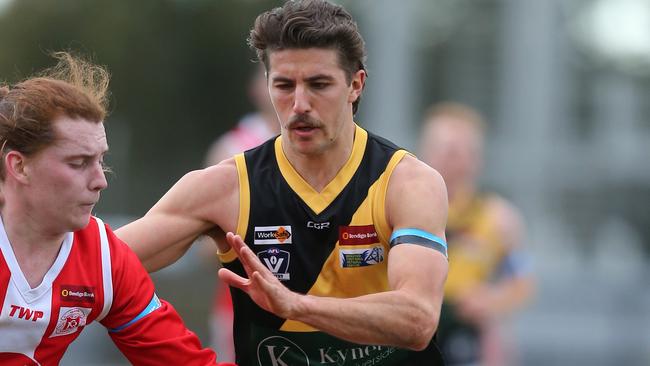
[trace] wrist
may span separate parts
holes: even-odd
[[[303,321],[306,315],[309,314],[309,310],[313,301],[313,296],[309,295],[304,295],[295,293],[295,297],[292,302],[288,316],[285,318],[294,320]]]

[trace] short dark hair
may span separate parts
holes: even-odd
[[[366,70],[365,62],[366,56],[365,43],[352,16],[341,6],[333,4],[324,0],[289,0],[282,7],[278,7],[260,14],[255,21],[248,40],[249,46],[255,50],[259,61],[263,62],[267,71],[269,70],[268,58],[269,52],[288,49],[324,48],[337,50],[339,57],[339,62],[346,75],[346,79],[350,84],[353,74],[360,70]],[[361,96],[353,104],[353,113],[356,113]]]

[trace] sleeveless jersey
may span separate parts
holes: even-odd
[[[163,365],[168,364],[201,365],[215,364],[215,354],[209,350],[201,350],[199,339],[186,329],[177,313],[169,304],[158,299],[154,292],[153,283],[133,252],[122,242],[97,218],[93,217],[85,229],[66,234],[57,258],[38,287],[31,288],[21,270],[1,221],[0,222],[0,365],[57,365],[70,343],[74,341],[85,327],[93,321],[98,321],[108,328],[110,336],[125,356],[135,365]]]
[[[235,157],[239,174],[240,196],[240,211],[237,232],[275,276],[291,290],[304,294],[343,298],[355,297],[389,290],[387,271],[391,230],[386,219],[384,202],[389,179],[395,167],[407,152],[357,126],[351,156],[333,180],[319,193],[306,183],[289,163],[282,150],[280,137]],[[424,363],[413,359],[420,356],[413,352],[386,346],[359,345],[336,338],[298,321],[283,319],[261,309],[242,291],[232,288],[235,315],[234,337],[238,366],[265,365],[388,365],[435,364],[438,354],[434,343],[423,355],[434,354],[435,358]],[[219,256],[226,267],[243,276],[245,272],[231,249]]]

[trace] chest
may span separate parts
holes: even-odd
[[[102,278],[91,253],[80,253],[73,249],[72,236],[64,244],[59,253],[49,268],[40,273],[41,281],[35,286],[30,286],[28,278],[35,278],[21,267],[6,245],[2,246],[0,254],[0,334],[0,353],[7,352],[22,354],[32,359],[53,361],[62,355],[68,344],[77,337],[85,326],[97,317],[102,309]]]

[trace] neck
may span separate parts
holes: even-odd
[[[355,123],[350,123],[341,133],[333,144],[327,150],[317,154],[301,154],[284,148],[284,143],[283,148],[286,157],[293,167],[300,175],[315,191],[320,192],[335,178],[338,173],[348,160],[351,154],[354,143]]]
[[[1,212],[4,228],[17,261],[22,271],[31,287],[35,287],[42,282],[44,276],[55,261],[63,241],[65,237],[65,233],[54,233],[49,231],[38,222],[36,217],[28,211],[16,209],[12,202],[5,202]]]

